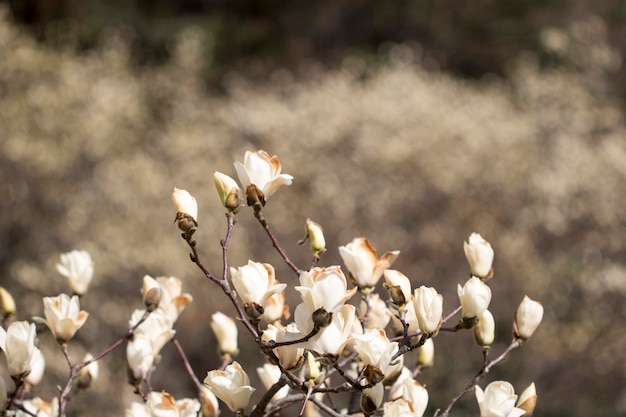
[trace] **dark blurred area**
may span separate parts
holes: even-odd
[[[220,271],[225,220],[211,178],[215,170],[236,177],[232,163],[248,150],[263,149],[280,157],[284,172],[295,176],[293,185],[272,195],[264,213],[295,264],[309,265],[310,252],[297,244],[308,216],[325,228],[328,252],[322,256],[321,265],[341,264],[336,247],[366,235],[381,253],[396,249],[402,252],[393,267],[411,277],[413,286],[435,286],[443,295],[446,313],[457,306],[456,286],[468,278],[462,243],[472,231],[481,233],[496,250],[492,308],[498,332],[494,351],[501,351],[510,340],[513,311],[525,294],[544,303],[545,318],[536,335],[485,378],[510,380],[518,393],[534,380],[539,397],[535,416],[574,417],[626,415],[626,306],[626,127],[623,100],[626,96],[626,2],[617,0],[433,1],[170,1],[12,0],[0,10],[0,284],[16,296],[20,321],[42,315],[41,297],[69,291],[55,267],[60,254],[76,248],[90,251],[95,263],[95,280],[80,305],[92,315],[70,346],[75,357],[104,348],[127,329],[132,310],[141,307],[140,285],[144,274],[178,276],[195,299],[176,323],[177,335],[200,378],[220,364],[209,322],[216,309],[231,314],[232,308],[188,260],[188,250],[176,230],[170,197],[173,186],[188,189],[200,202],[198,248],[210,271]],[[437,336],[435,366],[418,377],[430,391],[429,415],[447,403],[481,367],[481,354],[468,333]],[[95,387],[71,401],[68,415],[120,415],[136,397],[127,381],[122,348],[103,360]],[[249,259],[273,264],[294,308],[296,279],[274,250],[249,209],[243,209],[231,243],[230,265],[245,265]],[[173,346],[167,345],[152,384],[179,397],[195,395]],[[49,333],[39,336],[48,364],[44,383],[33,393],[50,399],[68,375],[63,359]],[[254,369],[262,359],[240,326],[241,361],[259,388]],[[470,394],[453,411],[454,417],[475,416],[478,407]]]

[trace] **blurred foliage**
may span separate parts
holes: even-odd
[[[374,65],[360,54],[347,54],[332,71],[308,60],[293,70],[273,70],[263,83],[233,70],[223,75],[223,94],[208,93],[204,87],[209,40],[197,27],[181,31],[170,48],[171,58],[161,65],[136,67],[127,29],[106,31],[91,50],[81,50],[80,42],[70,36],[54,48],[43,45],[5,16],[0,21],[0,226],[0,280],[17,297],[20,320],[42,314],[41,297],[69,290],[54,268],[60,253],[76,248],[89,250],[97,268],[93,285],[80,304],[92,314],[70,349],[79,358],[85,348],[98,352],[126,330],[131,312],[141,306],[139,290],[143,274],[179,276],[195,299],[177,322],[177,335],[199,375],[220,365],[208,319],[214,310],[232,311],[223,298],[189,261],[186,248],[174,224],[170,196],[173,186],[186,188],[198,198],[200,228],[196,235],[200,254],[211,270],[221,270],[219,240],[226,228],[211,176],[215,169],[235,176],[232,161],[241,159],[245,150],[262,149],[280,156],[284,172],[295,176],[294,184],[271,197],[264,214],[296,264],[307,265],[311,257],[306,247],[296,246],[308,216],[326,229],[329,251],[321,258],[324,265],[341,263],[335,248],[360,235],[369,237],[380,251],[398,249],[403,252],[393,266],[412,278],[413,285],[433,285],[444,295],[446,312],[456,307],[456,285],[468,277],[461,243],[473,230],[481,233],[496,249],[493,311],[499,329],[497,351],[510,341],[512,313],[525,294],[544,303],[547,312],[538,333],[487,378],[510,380],[519,391],[535,380],[539,395],[537,415],[611,417],[626,412],[626,334],[622,331],[626,310],[623,301],[626,291],[626,211],[626,129],[621,108],[610,93],[610,73],[620,66],[620,56],[607,42],[607,25],[597,16],[542,31],[538,39],[543,52],[569,64],[543,68],[537,54],[522,53],[507,67],[503,77],[491,76],[478,81],[463,80],[435,69],[433,57],[415,44],[387,43],[378,50],[384,64]],[[431,394],[431,408],[447,404],[481,365],[481,354],[469,334],[438,335],[435,367],[419,377]],[[69,415],[120,415],[134,397],[126,381],[123,350],[103,360],[100,378],[92,390],[72,400]],[[231,245],[231,265],[244,265],[249,258],[275,265],[278,279],[291,285],[296,282],[246,208],[241,214]],[[193,388],[172,346],[167,346],[152,385],[178,396],[193,396]],[[35,394],[50,397],[68,373],[49,333],[39,338],[49,366],[44,384]],[[249,367],[260,362],[242,330],[240,360]],[[476,401],[470,396],[462,400],[454,416],[475,415]],[[290,286],[288,297],[298,297]]]

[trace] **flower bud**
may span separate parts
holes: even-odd
[[[237,212],[237,211],[241,205],[241,189],[234,179],[220,172],[216,171],[213,176],[215,185],[219,196],[222,202],[223,206],[231,212]]]
[[[219,404],[217,398],[209,388],[203,385],[199,389],[199,398],[201,405],[201,417],[219,417]]]
[[[418,348],[417,365],[423,368],[432,366],[434,362],[434,354],[435,352],[433,338],[428,338],[423,345]]]
[[[4,287],[0,287],[0,307],[5,318],[6,317],[12,314],[16,311],[16,305],[14,300],[12,296]]]
[[[384,387],[382,383],[378,383],[371,388],[367,388],[363,390],[360,403],[361,408],[366,415],[372,415],[378,408],[381,405],[384,393]]]
[[[42,380],[46,365],[45,359],[40,349],[34,347],[31,363],[31,370],[25,378],[26,381],[29,385],[34,386],[38,385]]]
[[[474,336],[476,343],[484,349],[490,346],[494,342],[495,334],[495,322],[494,318],[492,314],[489,310],[485,310],[479,317],[477,325],[473,329]]]
[[[492,264],[494,256],[494,252],[489,242],[484,239],[479,233],[472,233],[469,238],[468,242],[464,242],[464,250],[472,275],[483,279],[488,278],[492,275]]]
[[[217,312],[212,315],[210,324],[211,328],[215,334],[218,342],[219,352],[222,355],[226,355],[232,357],[238,354],[238,332],[236,324],[234,320],[228,316],[220,312]]]
[[[80,369],[77,380],[79,388],[83,389],[87,389],[97,378],[99,373],[99,364],[97,361],[93,361],[84,367]],[[93,359],[93,355],[87,353],[84,358],[83,361],[84,363]]]
[[[197,221],[198,207],[196,200],[188,191],[182,189],[174,188],[172,195],[172,199],[174,207],[177,212],[175,221],[177,221],[179,229],[183,231],[186,237],[191,237],[196,230],[198,225]]]
[[[435,334],[438,330],[443,318],[443,296],[437,292],[434,288],[422,286],[414,291],[413,305],[419,328],[424,333],[430,335]]]
[[[250,385],[250,381],[248,376],[239,363],[236,361],[226,367],[224,371],[219,370],[215,370],[208,372],[207,376],[204,380],[204,382],[218,398],[222,400],[229,408],[232,412],[240,412],[247,407],[251,396],[255,389]]]
[[[61,262],[56,265],[56,267],[59,273],[67,278],[71,288],[74,294],[81,296],[86,292],[92,280],[94,269],[94,265],[90,254],[86,251],[73,250],[73,251],[60,255]]]
[[[487,386],[484,391],[477,385],[475,387],[475,393],[480,411],[480,417],[506,416],[507,417],[522,417],[525,411],[514,406],[518,395],[515,395],[513,386],[509,383],[505,381],[494,381]]]
[[[525,411],[524,417],[531,417],[534,411],[536,405],[537,397],[535,385],[534,383],[531,383],[522,393],[519,397],[517,402],[516,407],[521,409]]]
[[[543,317],[544,310],[542,304],[529,298],[526,295],[517,310],[514,323],[514,334],[517,339],[522,342],[531,337],[541,322]]]
[[[476,277],[471,277],[462,288],[459,284],[458,287],[458,294],[462,308],[462,325],[466,328],[471,328],[477,323],[477,318],[488,308],[491,298],[491,289],[482,281]]]
[[[385,286],[388,290],[390,295],[392,307],[399,310],[403,310],[406,305],[412,299],[410,279],[402,273],[396,270],[388,270],[390,269],[384,271],[385,282]]]
[[[153,278],[146,274],[143,279],[142,293],[144,305],[146,306],[148,312],[154,311],[158,306],[161,299],[162,293],[160,284]]]
[[[298,242],[298,244],[303,244],[307,238],[310,240],[310,246],[314,254],[315,258],[319,259],[321,253],[326,252],[326,246],[323,230],[320,225],[314,222],[307,218],[306,223],[305,229],[307,234],[304,239]]]

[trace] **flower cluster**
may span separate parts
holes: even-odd
[[[311,241],[311,265],[301,269],[292,262],[276,238],[264,214],[268,200],[279,188],[292,184],[293,176],[281,173],[280,160],[264,151],[246,152],[243,161],[234,164],[240,182],[220,172],[214,172],[214,181],[221,204],[226,209],[227,233],[221,243],[223,252],[221,274],[214,274],[202,263],[194,235],[198,228],[198,202],[187,190],[174,188],[172,196],[178,226],[191,251],[191,262],[228,297],[235,310],[233,314],[216,311],[207,320],[215,336],[222,366],[208,371],[200,382],[185,354],[183,344],[175,339],[175,323],[194,297],[182,290],[182,279],[144,275],[141,287],[143,308],[137,308],[130,317],[128,331],[104,351],[75,363],[69,355],[68,344],[90,316],[78,304],[88,288],[95,268],[88,252],[74,251],[62,255],[57,270],[68,279],[73,295],[62,294],[43,298],[44,318],[35,318],[46,325],[62,349],[71,371],[67,383],[49,403],[41,399],[23,400],[27,385],[38,385],[46,365],[36,342],[36,324],[18,320],[0,330],[0,346],[7,359],[8,370],[16,385],[11,393],[0,378],[0,390],[5,408],[36,415],[63,416],[73,392],[89,388],[98,376],[98,360],[125,343],[128,380],[139,399],[128,407],[126,417],[162,416],[183,417],[191,416],[216,417],[220,412],[220,402],[239,416],[268,416],[294,404],[309,415],[355,415],[393,417],[422,417],[429,406],[429,389],[418,380],[434,362],[436,338],[443,332],[471,331],[483,357],[481,370],[440,415],[447,416],[460,397],[474,390],[481,417],[511,417],[532,416],[537,397],[533,383],[518,398],[510,382],[494,381],[483,390],[477,384],[491,369],[532,336],[543,318],[543,305],[525,296],[514,315],[511,345],[495,359],[489,359],[490,349],[495,340],[496,321],[489,309],[493,294],[487,282],[494,277],[494,249],[482,236],[473,232],[463,246],[471,277],[457,287],[458,301],[446,301],[454,307],[444,316],[444,296],[435,288],[418,284],[402,272],[391,268],[401,251],[392,249],[381,256],[367,237],[357,237],[337,249],[343,265],[320,266],[321,256],[327,251],[323,228],[311,219],[304,220],[307,239]],[[246,265],[230,266],[228,252],[236,217],[246,205],[250,208],[293,275],[278,278],[274,265],[249,259]],[[150,377],[161,362],[161,351],[167,343],[174,343],[196,388],[195,396],[176,400],[170,393],[153,388]],[[254,387],[244,365],[234,360],[240,352],[239,338],[255,344],[266,360],[256,368],[262,386]],[[5,320],[17,311],[14,301],[8,292],[0,287],[0,298]],[[292,310],[285,301],[287,290],[300,297]],[[409,366],[404,354],[417,350],[417,365]],[[458,322],[450,326],[447,322],[458,314]],[[336,399],[344,393],[349,400]]]

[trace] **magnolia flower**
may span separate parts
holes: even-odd
[[[243,163],[237,161],[234,165],[240,181],[243,186],[247,188],[246,193],[248,197],[248,205],[251,206],[258,200],[263,206],[271,195],[281,187],[285,185],[291,185],[293,178],[291,175],[281,174],[281,165],[277,156],[271,156],[263,150],[254,152],[246,151]],[[249,190],[254,190],[254,196],[249,195]]]
[[[86,251],[73,250],[73,251],[60,255],[61,262],[56,265],[56,267],[59,273],[67,278],[72,291],[79,296],[84,294],[87,290],[93,276],[94,271],[92,258],[88,252]]]
[[[520,304],[517,310],[514,323],[514,333],[516,338],[523,341],[531,337],[541,322],[543,317],[544,310],[542,304],[529,298],[528,296],[525,296],[523,300]]]
[[[145,407],[149,415],[153,417],[197,417],[201,407],[197,399],[184,399],[177,401],[175,399],[171,394],[164,392],[161,393],[153,391],[147,395],[147,399]]]
[[[125,413],[125,417],[152,417],[150,412],[147,408],[146,404],[142,402],[132,402],[130,408],[126,409]]]
[[[16,311],[16,305],[14,299],[10,293],[4,287],[0,287],[0,308],[2,313],[5,317],[8,316]]]
[[[219,413],[220,413],[218,399],[208,387],[202,384],[199,388],[199,397],[201,405],[201,411],[200,415],[203,417],[218,417]]]
[[[484,391],[477,385],[475,387],[475,394],[480,410],[480,417],[520,417],[525,414],[524,410],[515,407],[517,397],[514,393],[514,389],[512,385],[505,381],[494,381],[488,385]]]
[[[464,242],[464,251],[469,264],[472,275],[482,278],[486,278],[490,275],[494,256],[494,252],[489,242],[484,239],[479,233],[472,233],[469,237],[468,242]]]
[[[204,380],[204,382],[218,398],[224,402],[228,406],[231,411],[236,412],[242,411],[247,407],[250,397],[255,390],[250,384],[250,379],[239,363],[236,361],[226,367],[224,371],[219,370],[215,370],[208,372],[207,376]]]
[[[524,410],[525,412],[524,417],[531,417],[534,411],[536,405],[537,395],[535,385],[536,384],[532,383],[522,392],[517,401],[516,407]]]
[[[237,268],[230,268],[231,275],[233,284],[239,296],[242,300],[247,314],[252,320],[258,320],[264,312],[264,308],[268,298],[277,293],[281,292],[286,288],[287,284],[279,284],[275,282],[275,272],[273,266],[269,264],[256,262],[249,260],[247,265]]]
[[[281,318],[289,319],[290,316],[289,307],[285,302],[285,298],[284,291],[271,295],[267,300],[266,300],[262,317],[263,320],[270,323],[280,322]],[[275,285],[281,284],[278,280],[274,280]]]
[[[402,398],[398,398],[397,400],[391,401],[386,402],[383,407],[384,412],[383,413],[384,417],[422,417],[422,415],[415,414],[413,411],[412,404],[408,402]]]
[[[384,378],[384,374],[390,365],[392,357],[398,350],[398,342],[390,342],[384,330],[378,329],[370,329],[361,335],[355,336],[353,341],[355,350],[365,365],[369,366],[370,370],[366,369],[365,375],[370,383],[378,383]],[[373,372],[370,367],[374,368]]]
[[[83,362],[91,361],[90,363],[79,370],[78,377],[78,385],[83,389],[87,388],[98,378],[99,372],[99,361],[92,361],[93,355],[88,352],[83,359]]]
[[[280,366],[285,369],[292,371],[298,369],[301,365],[303,361],[303,356],[304,350],[301,346],[295,345],[285,345],[273,349],[273,353],[278,357]],[[281,326],[268,325],[267,329],[263,331],[262,338],[266,342],[272,340],[279,343],[286,342],[290,342],[296,340],[301,339],[302,335],[299,331],[296,325],[293,322],[285,327]]]
[[[302,344],[306,348],[311,350],[321,356],[329,356],[331,360],[339,355],[343,350],[347,343],[351,341],[353,324],[356,318],[355,307],[348,304],[342,307],[339,311],[333,313],[331,321],[328,326],[324,327],[314,336],[309,341]],[[295,316],[299,328],[301,323],[298,320],[298,307]]]
[[[6,356],[8,369],[11,376],[18,377],[22,377],[32,370],[34,356],[36,331],[34,322],[30,324],[25,321],[20,321],[10,324],[6,331],[0,326],[0,347],[4,352]]]
[[[360,303],[357,310],[359,319],[363,319],[369,310],[365,327],[368,329],[384,329],[390,321],[392,314],[388,308],[386,302],[376,293],[368,295],[367,302],[364,298]]]
[[[220,172],[216,171],[213,176],[216,189],[224,207],[233,212],[237,211],[237,210],[241,204],[241,198],[239,186],[235,180],[229,176]]]
[[[491,289],[482,281],[476,277],[471,277],[462,288],[459,283],[457,291],[462,308],[462,319],[473,319],[479,316],[488,308],[491,298]]]
[[[65,294],[61,294],[56,297],[44,297],[43,302],[44,306],[45,322],[58,341],[66,342],[72,338],[78,329],[82,327],[89,315],[89,313],[80,310],[79,298],[75,295],[71,297]]]
[[[180,230],[183,231],[186,239],[190,241],[190,238],[196,230],[198,225],[197,221],[198,211],[198,206],[195,198],[187,191],[182,189],[174,188],[172,195],[172,202],[177,213],[175,220],[177,223]]]
[[[394,400],[402,397],[404,381],[407,380],[413,380],[413,373],[410,369],[405,366],[403,366],[398,376],[391,386],[389,390],[388,397],[389,400]]]
[[[146,337],[150,342],[152,347],[152,351],[154,355],[158,355],[163,346],[171,340],[176,333],[172,326],[173,324],[171,320],[160,311],[157,310],[147,316],[146,320],[139,325],[134,332],[135,336],[142,335]],[[133,313],[129,322],[129,327],[133,327],[143,316],[144,312],[143,310],[135,310]]]
[[[280,378],[282,374],[280,369],[278,366],[266,363],[261,367],[257,367],[257,373],[259,377],[265,388],[269,390]],[[277,400],[286,397],[289,393],[290,389],[289,385],[285,385],[280,389],[276,393],[272,398],[272,400]]]
[[[130,376],[137,382],[142,381],[148,375],[154,364],[156,357],[151,341],[145,334],[135,334],[132,339],[128,342],[126,352],[126,358]]]
[[[354,284],[358,286],[363,291],[371,291],[376,285],[382,275],[384,270],[389,268],[398,256],[401,251],[389,251],[379,258],[375,249],[367,238],[361,237],[354,239],[346,245],[339,247],[339,252]]]
[[[434,343],[432,338],[428,338],[424,343],[424,344],[417,349],[417,365],[423,368],[432,366],[434,362],[434,356],[435,352]]]
[[[218,342],[219,351],[221,355],[234,356],[239,352],[238,347],[238,332],[236,324],[234,320],[228,316],[220,312],[217,312],[212,315],[210,324],[211,328],[215,334]]]
[[[182,282],[180,279],[173,277],[157,277],[156,280],[159,284],[161,288],[161,298],[157,310],[159,311],[170,320],[172,324],[176,322],[179,316],[189,303],[193,301],[193,298],[190,294],[182,292]]]
[[[40,349],[34,347],[33,354],[31,364],[31,370],[25,378],[26,382],[32,386],[38,385],[41,381],[44,373],[46,364],[45,359]],[[1,401],[0,405],[3,404]]]
[[[484,348],[490,346],[494,342],[495,336],[495,322],[494,318],[492,314],[489,310],[485,310],[479,317],[477,325],[473,328],[474,336],[476,343],[480,346]]]
[[[422,332],[430,335],[436,333],[443,319],[443,296],[437,292],[434,288],[430,287],[421,286],[414,291],[413,305],[419,328]]]
[[[403,389],[402,398],[411,404],[413,413],[415,416],[420,417],[424,415],[428,403],[429,397],[428,392],[424,386],[423,386],[417,381],[413,379],[408,379],[403,382]]]
[[[389,291],[392,304],[395,308],[404,309],[406,305],[412,299],[410,279],[402,273],[396,270],[390,270],[388,269],[384,271],[385,282],[385,286]]]
[[[34,416],[41,417],[57,417],[59,414],[59,407],[58,398],[53,398],[49,403],[36,396],[34,399],[28,400],[23,401],[22,405],[29,414],[28,414],[19,410],[16,415],[18,417]]]
[[[352,297],[356,291],[356,287],[347,291],[347,281],[339,266],[335,266],[323,268],[317,267],[308,272],[303,272],[300,276],[300,286],[294,287],[300,294],[303,302],[297,306],[294,315],[299,328],[303,333],[307,334],[316,326],[320,327],[327,323],[314,323],[313,315],[320,309],[327,313],[333,313],[338,311],[342,308],[346,301]]]
[[[362,391],[361,401],[360,402],[361,408],[367,415],[371,415],[381,405],[384,393],[384,387],[382,383],[376,383],[373,387],[367,388]]]

